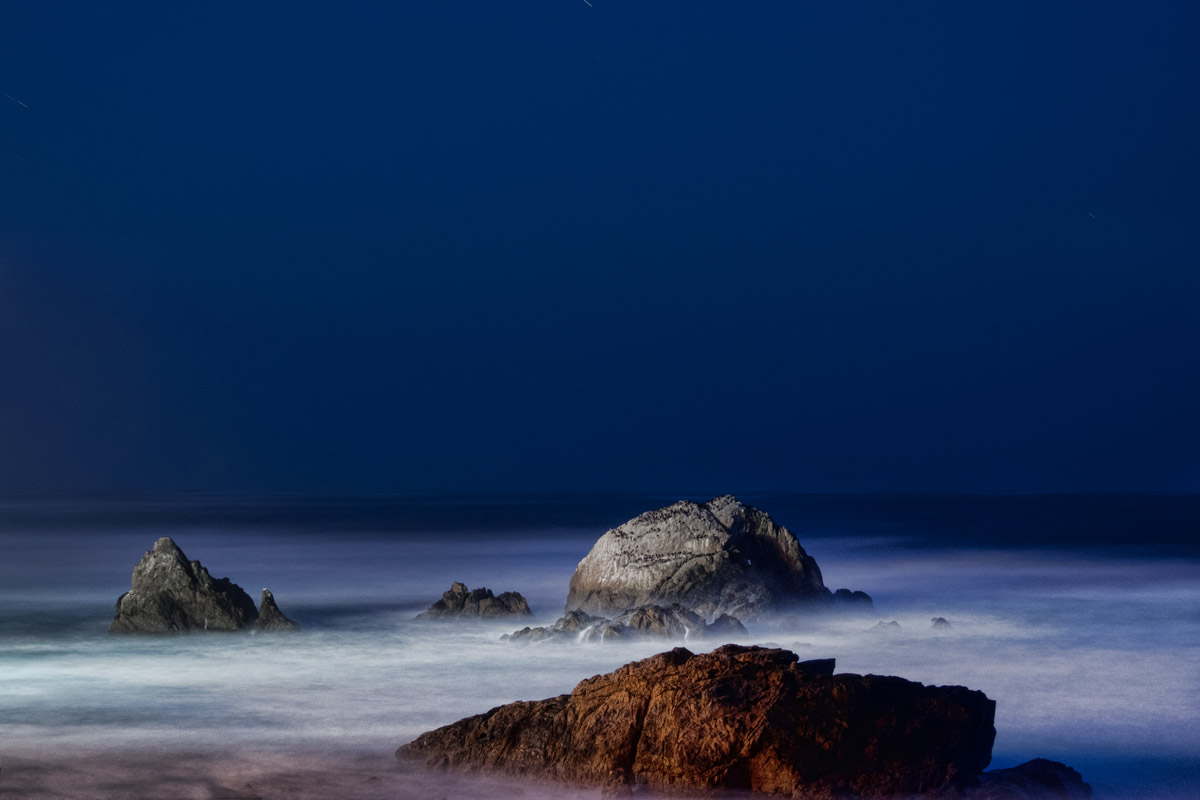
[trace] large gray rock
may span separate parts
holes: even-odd
[[[566,609],[611,616],[637,606],[680,604],[709,619],[726,612],[745,620],[764,611],[815,603],[826,605],[833,602],[817,564],[789,530],[775,523],[769,515],[726,494],[703,504],[685,501],[641,515],[602,535],[571,577]]]
[[[292,632],[300,630],[300,626],[288,617],[278,608],[273,595],[268,589],[263,588],[258,617],[254,625],[255,631],[270,632]]]
[[[180,631],[233,631],[242,630],[256,621],[258,613],[252,600],[243,589],[226,578],[214,579],[199,561],[190,561],[170,538],[162,537],[143,557],[132,574],[132,588],[117,600],[115,617],[109,631],[124,633],[160,633]]]
[[[432,604],[430,608],[418,615],[415,619],[436,619],[462,617],[496,618],[516,616],[533,616],[528,604],[521,594],[514,592],[504,592],[497,596],[487,587],[470,590],[461,582],[453,582],[450,590],[443,593],[442,599]]]

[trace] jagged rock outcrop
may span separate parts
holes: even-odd
[[[132,588],[118,599],[110,631],[124,633],[157,633],[181,631],[233,631],[242,630],[256,621],[258,613],[251,598],[243,589],[226,578],[214,579],[199,561],[190,561],[170,538],[164,537],[157,540],[151,550],[147,551],[132,573]]]
[[[637,606],[680,604],[708,619],[726,612],[745,620],[763,611],[805,604],[829,605],[833,600],[815,560],[806,553],[792,533],[774,522],[769,515],[726,494],[703,504],[685,501],[641,515],[602,535],[571,577],[566,609],[609,616]],[[849,598],[860,604],[866,596],[857,597],[846,589]]]
[[[723,614],[711,623],[706,623],[703,618],[679,604],[668,606],[644,606],[628,610],[612,619],[594,616],[578,610],[569,612],[550,626],[532,628],[528,627],[501,638],[515,642],[560,641],[594,642],[643,637],[655,637],[681,639],[726,638],[746,635],[747,631],[740,621],[731,616]]]
[[[263,588],[258,615],[254,627],[256,631],[269,632],[292,632],[300,630],[300,626],[288,617],[278,608],[273,595],[268,589]]]
[[[991,759],[995,703],[980,692],[957,686],[931,687],[894,677],[835,674],[833,660],[801,662],[790,651],[726,645],[706,655],[678,648],[581,682],[570,694],[539,701],[511,703],[424,734],[397,751],[397,757],[416,756],[433,766],[504,773],[598,785],[646,784],[659,789],[743,789],[806,797],[880,797],[950,791],[971,786]]]
[[[517,592],[506,592],[494,597],[492,590],[485,588],[470,590],[461,582],[454,582],[449,590],[444,593],[442,598],[416,617],[416,619],[437,619],[459,617],[470,617],[493,618],[516,616],[533,616],[525,598]]]

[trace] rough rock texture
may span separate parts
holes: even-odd
[[[566,609],[611,616],[633,607],[679,603],[708,619],[727,612],[745,620],[765,610],[815,602],[827,605],[832,601],[816,561],[805,552],[794,535],[764,513],[727,495],[702,504],[685,501],[641,515],[602,535],[571,577]]]
[[[266,632],[291,632],[300,630],[300,625],[284,615],[277,605],[271,592],[264,588],[262,594],[258,616],[254,626],[255,630]]]
[[[132,589],[117,600],[115,617],[109,631],[127,633],[155,633],[179,631],[239,631],[256,621],[258,613],[250,596],[227,578],[214,579],[199,561],[190,561],[170,538],[162,537],[143,557],[132,573]]]
[[[982,693],[961,687],[930,687],[891,676],[833,675],[833,660],[801,662],[790,651],[729,645],[699,656],[681,647],[581,682],[570,695],[505,705],[427,733],[396,752],[423,758],[431,765],[523,775],[601,785],[643,783],[660,789],[730,788],[818,797],[871,797],[944,791],[971,785],[990,760],[995,704]]]
[[[528,627],[501,638],[521,642],[532,642],[549,640],[588,642],[641,637],[655,637],[684,639],[721,638],[746,635],[747,631],[738,619],[724,614],[709,624],[701,617],[678,604],[667,606],[644,606],[629,610],[611,620],[590,615],[578,610],[569,612],[550,626],[532,628]]]
[[[454,582],[449,590],[443,594],[442,598],[416,617],[418,619],[436,619],[456,617],[475,617],[492,618],[512,616],[532,616],[531,611],[525,598],[517,592],[506,592],[494,597],[492,590],[485,588],[470,590],[461,582]]]

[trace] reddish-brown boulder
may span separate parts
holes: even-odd
[[[801,662],[787,650],[727,645],[705,655],[678,648],[581,682],[571,694],[534,702],[511,703],[424,734],[396,754],[423,757],[430,765],[549,778],[590,784],[643,783],[659,788],[734,788],[817,797],[910,795],[956,789],[972,784],[990,761],[995,704],[982,693],[957,686],[931,687],[894,677],[833,674],[833,660]]]

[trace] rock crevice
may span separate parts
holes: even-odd
[[[841,590],[836,596],[825,586],[819,566],[790,531],[774,522],[769,515],[726,494],[702,504],[686,500],[643,514],[603,534],[579,565],[571,578],[565,610],[610,616],[639,606],[680,604],[708,619],[726,613],[745,619],[766,611],[811,604],[825,605],[843,601],[870,605],[868,595]]]
[[[570,695],[539,702],[511,704],[422,735],[397,754],[421,756],[434,765],[553,778],[589,784],[644,783],[657,788],[729,788],[802,795],[880,797],[956,788],[970,783],[987,765],[994,736],[994,703],[983,694],[960,687],[930,687],[897,678],[833,674],[833,661],[802,662],[789,651],[728,645],[698,656],[681,647],[581,682]]]

